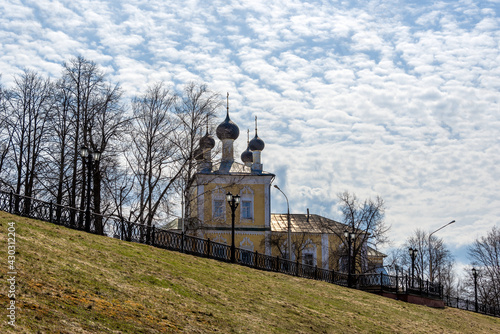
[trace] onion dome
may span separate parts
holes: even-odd
[[[245,163],[252,163],[253,161],[253,155],[249,148],[249,146],[247,146],[247,148],[241,155],[241,160]]]
[[[221,140],[227,139],[231,139],[235,140],[238,138],[239,134],[239,129],[237,125],[232,121],[230,120],[229,115],[230,114],[227,114],[226,119],[217,127],[216,131],[217,137]]]
[[[202,160],[203,160],[203,149],[200,147],[198,148],[193,152],[195,160],[199,161]]]
[[[239,129],[237,125],[229,119],[229,110],[228,101],[227,104],[227,112],[226,119],[217,127],[216,132],[217,137],[221,140],[228,139],[236,140],[238,138],[239,134]],[[227,94],[227,100],[229,95],[230,94]]]
[[[247,130],[247,148],[241,155],[241,159],[245,164],[249,163],[249,164],[253,163],[253,154],[250,150],[249,145],[249,130]]]
[[[214,148],[215,146],[215,141],[210,135],[209,137],[208,131],[200,140],[200,148],[203,150],[210,150]]]
[[[257,133],[256,136],[250,141],[249,145],[249,149],[253,151],[261,151],[264,149],[265,145],[264,141],[257,136]]]
[[[257,132],[257,117],[255,117],[255,137],[249,142],[249,146],[250,150],[255,151],[261,151],[264,149],[265,145],[264,141],[258,137]]]

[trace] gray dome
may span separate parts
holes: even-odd
[[[264,149],[265,145],[264,141],[257,136],[257,133],[256,135],[249,143],[249,149],[253,151],[261,151]]]
[[[215,146],[215,140],[211,137],[209,136],[208,132],[207,132],[204,137],[203,136],[200,140],[200,148],[204,150],[210,150],[214,148]]]
[[[217,137],[221,140],[227,139],[231,139],[235,140],[238,138],[239,134],[239,129],[237,125],[233,122],[230,120],[229,115],[227,115],[225,120],[217,127],[216,132]]]
[[[199,161],[202,160],[203,160],[203,151],[201,147],[199,148],[198,148],[193,152],[195,160]]]
[[[241,155],[241,160],[245,163],[252,163],[253,161],[253,155],[249,148],[249,146],[247,146],[247,148]]]

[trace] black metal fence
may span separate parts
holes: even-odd
[[[225,244],[217,243],[207,239],[203,239],[170,230],[166,230],[127,221],[119,217],[99,215],[85,211],[27,197],[10,192],[0,191],[0,210],[15,214],[37,219],[74,229],[102,235],[126,241],[147,244],[152,246],[227,262],[231,262],[231,247]],[[238,264],[262,270],[277,272],[290,275],[329,282],[337,285],[346,286],[373,292],[390,292],[398,294],[415,294],[443,300],[447,306],[473,311],[496,316],[500,316],[500,310],[483,305],[477,306],[469,301],[456,298],[447,297],[443,298],[441,285],[405,276],[393,276],[380,273],[350,274],[324,269],[294,261],[237,248],[235,248],[235,260]]]

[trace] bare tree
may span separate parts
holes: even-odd
[[[115,170],[107,167],[114,165],[118,155],[116,147],[119,140],[129,121],[124,114],[125,110],[121,102],[122,89],[117,85],[112,85],[106,82],[101,88],[97,96],[97,105],[93,117],[89,120],[87,140],[88,147],[93,151],[101,152],[101,159],[95,162],[93,177],[93,196],[92,200],[94,213],[107,213],[111,205],[110,196],[106,196],[102,191],[102,182],[108,179],[104,176]],[[96,216],[95,223],[97,233],[102,234],[104,229],[100,216]],[[106,200],[106,206],[102,208],[101,204],[103,200]]]
[[[5,179],[2,172],[4,171],[4,166],[11,142],[11,138],[9,134],[8,123],[8,117],[7,107],[6,94],[3,88],[0,83],[0,185],[4,184]],[[0,77],[1,80],[1,74]]]
[[[500,307],[500,229],[495,225],[486,235],[475,240],[475,242],[469,247],[468,252],[471,262],[471,263],[478,272],[478,298],[479,302],[495,307]],[[469,281],[471,284],[473,290],[473,280],[469,270]]]
[[[122,93],[120,87],[106,82],[104,74],[95,63],[82,57],[77,57],[64,64],[63,76],[61,81],[61,85],[71,122],[71,136],[68,142],[70,146],[68,154],[70,161],[66,162],[71,166],[68,198],[69,206],[76,207],[77,199],[80,198],[80,208],[84,209],[86,200],[85,196],[87,184],[87,167],[85,163],[81,163],[79,152],[81,146],[85,146],[94,152],[104,152],[100,161],[94,167],[93,180],[93,194],[91,200],[93,204],[93,212],[100,213],[107,210],[101,208],[101,199],[103,198],[101,190],[102,182],[108,164],[113,164],[112,160],[116,158],[115,150],[110,148],[121,133],[126,124],[127,120],[124,116],[124,109],[120,102]],[[103,227],[100,220],[96,218],[95,225],[97,233],[103,233]]]
[[[157,83],[147,89],[143,95],[135,98],[132,103],[133,115],[133,121],[128,132],[130,142],[126,157],[129,169],[133,175],[135,199],[131,202],[131,210],[134,214],[130,217],[135,221],[150,226],[159,218],[164,218],[168,213],[168,195],[173,193],[174,184],[181,172],[183,162],[179,152],[179,148],[175,143],[175,132],[179,126],[173,112],[177,96],[164,87],[164,83]],[[162,215],[158,215],[160,207]]]
[[[85,196],[87,184],[87,178],[86,163],[81,163],[80,154],[80,147],[84,145],[89,147],[89,129],[93,116],[98,108],[101,101],[96,97],[100,95],[100,90],[104,82],[104,75],[95,63],[80,56],[62,64],[64,67],[62,79],[62,83],[69,96],[69,109],[71,114],[72,128],[70,153],[71,161],[67,161],[71,168],[71,180],[69,186],[68,203],[70,207],[77,207],[77,200],[80,199],[79,207],[84,210],[86,200]]]
[[[38,181],[38,177],[45,165],[43,151],[47,144],[47,135],[46,126],[51,116],[53,102],[51,98],[52,85],[49,80],[42,77],[34,71],[25,70],[23,74],[15,78],[15,86],[7,94],[7,115],[5,122],[11,142],[13,161],[15,165],[15,180],[12,180],[13,190],[19,195],[22,191],[24,196],[30,197],[35,195],[36,190],[41,187],[34,183]],[[30,210],[30,199],[25,202],[23,210]]]
[[[409,252],[410,248],[418,250],[415,260],[415,277],[424,280],[431,280],[429,261],[432,260],[432,275],[433,279],[443,285],[444,292],[451,295],[455,293],[456,279],[454,272],[454,260],[452,255],[444,243],[442,239],[434,235],[429,239],[429,233],[421,229],[416,229],[410,237],[406,241],[402,247],[398,249],[397,254],[394,258],[395,263],[400,267],[406,269],[408,274],[412,275],[412,261]],[[429,254],[433,254],[431,260]]]
[[[71,112],[72,95],[62,79],[55,84],[53,93],[54,99],[54,111],[50,122],[49,129],[50,135],[49,144],[51,148],[47,153],[49,157],[49,167],[46,172],[45,179],[46,190],[57,205],[56,212],[56,220],[59,220],[61,216],[61,205],[69,205],[68,196],[70,191],[69,187],[72,169],[69,163],[72,159],[72,147],[74,147],[74,116]]]
[[[272,248],[277,249],[279,253],[281,258],[288,259],[288,252],[287,241],[288,239],[287,232],[274,232],[266,236],[266,238],[261,241],[261,246],[269,245]],[[301,259],[303,250],[308,246],[307,241],[310,235],[306,232],[293,232],[291,235],[291,249],[294,256],[290,258]]]
[[[182,177],[179,179],[181,192],[182,201],[184,205],[183,209],[183,217],[187,222],[186,229],[196,229],[198,225],[195,216],[191,211],[192,207],[191,202],[196,199],[191,193],[195,179],[196,168],[195,155],[195,150],[199,148],[199,141],[203,134],[209,134],[211,121],[215,117],[216,111],[221,105],[220,96],[213,92],[205,85],[201,84],[190,83],[185,87],[179,104],[176,109],[176,114],[180,123],[177,133],[176,144],[179,149],[183,163]]]
[[[353,194],[346,192],[339,194],[339,203],[343,216],[343,222],[346,226],[346,231],[350,233],[354,233],[355,237],[351,245],[351,267],[354,272],[364,272],[368,270],[366,261],[367,247],[369,246],[375,249],[388,242],[387,232],[391,228],[385,224],[384,219],[385,208],[384,201],[378,195],[375,200],[369,199],[362,202]],[[343,240],[343,246],[333,251],[332,258],[339,258],[346,257],[348,241],[344,235],[344,231],[340,231],[336,228],[330,231],[338,236],[340,240]]]

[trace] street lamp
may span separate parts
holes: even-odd
[[[428,239],[429,251],[429,280],[432,284],[433,280],[432,263],[431,238],[431,236],[435,233],[449,225],[450,225],[456,222],[453,219],[452,221],[448,223],[436,230],[430,234]]]
[[[352,281],[352,276],[351,263],[352,261],[351,256],[352,242],[355,238],[356,237],[355,233],[345,230],[344,233],[344,235],[348,242],[348,287],[351,287]]]
[[[239,195],[233,196],[229,191],[226,195],[226,199],[231,209],[232,216],[232,231],[231,252],[231,262],[235,263],[235,211],[239,204],[240,200],[240,196]]]
[[[418,253],[418,249],[409,248],[409,254],[412,260],[412,287],[414,287],[414,273],[415,259]]]
[[[273,186],[280,191],[285,197],[287,202],[287,218],[288,226],[287,245],[288,251],[287,249],[288,255],[288,260],[291,260],[291,220],[289,206],[289,202],[287,197],[283,191],[276,185]]]
[[[93,174],[93,161],[98,162],[100,159],[101,152],[97,151],[91,152],[86,146],[82,146],[80,152],[81,156],[83,159],[84,163],[87,162],[87,177],[86,212],[85,230],[90,233],[90,226],[91,222],[90,215],[90,209],[91,199],[90,197],[91,181]]]
[[[474,279],[474,283],[475,301],[475,312],[478,312],[478,306],[477,289],[477,279],[478,273],[476,269],[474,268],[473,267],[472,272]]]

